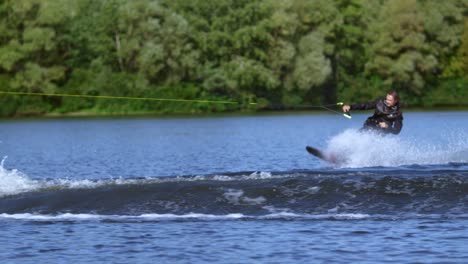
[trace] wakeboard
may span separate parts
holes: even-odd
[[[310,146],[306,146],[306,148],[307,152],[308,152],[318,158],[326,161],[327,159],[324,153],[320,150]]]
[[[342,162],[342,161],[338,156],[328,153],[322,151],[316,148],[310,146],[306,146],[306,148],[307,152],[320,159],[327,162],[335,164]]]

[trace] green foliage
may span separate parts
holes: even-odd
[[[371,101],[384,96],[384,94],[388,89],[388,85],[384,84],[383,80],[377,76],[370,78],[361,75],[354,78],[345,84],[341,82],[338,88],[339,100],[349,104],[356,102],[366,102]]]
[[[319,86],[324,83],[331,73],[330,61],[325,57],[324,50],[324,36],[319,32],[313,32],[302,38],[299,43],[299,57],[296,61],[295,68],[292,76],[293,78],[293,82],[298,89],[307,90],[313,87]]]
[[[388,88],[395,88],[400,91],[404,100],[412,105],[461,105],[466,93],[468,74],[468,0],[406,0],[377,1],[373,0],[219,0],[215,1],[197,0],[108,0],[104,1],[84,0],[6,0],[0,2],[0,90],[85,95],[221,100],[239,101],[239,105],[210,104],[43,96],[0,96],[0,115],[5,116],[53,113],[85,112],[114,114],[129,113],[189,113],[252,110],[250,102],[257,102],[256,109],[288,109],[310,104],[331,103],[338,98],[349,103],[372,100],[383,95]]]
[[[13,79],[10,84],[13,89],[18,90],[23,90],[36,92],[53,93],[55,92],[57,87],[54,81],[61,80],[64,76],[64,71],[63,67],[57,66],[46,68],[34,63],[26,63],[22,71],[18,72]]]
[[[402,89],[416,95],[422,95],[425,84],[424,77],[437,67],[437,60],[435,56],[429,52],[429,48],[426,42],[426,37],[424,33],[424,28],[423,17],[420,11],[416,0],[396,0],[386,2],[382,8],[379,18],[380,22],[376,23],[373,29],[375,33],[375,41],[371,47],[371,54],[369,62],[366,65],[366,70],[369,75],[377,75],[385,79],[386,83]]]
[[[450,79],[442,81],[440,85],[426,94],[421,103],[425,106],[429,107],[436,106],[461,106],[466,107],[468,104],[466,98],[468,98],[468,78],[461,78],[459,79]]]
[[[420,10],[424,14],[423,18],[426,36],[431,48],[430,52],[436,56],[442,64],[441,68],[445,67],[446,64],[456,48],[460,45],[460,37],[463,33],[464,23],[464,13],[468,6],[466,0],[439,1],[433,0],[420,1]]]
[[[14,40],[11,40],[11,42],[1,47],[0,48],[0,66],[3,70],[8,71],[12,71],[16,63],[25,57],[25,54],[22,53],[20,49],[21,48],[18,42]]]
[[[464,23],[464,30],[463,35],[461,39],[461,43],[456,54],[450,58],[448,66],[444,69],[443,76],[445,78],[456,78],[462,76],[468,79],[468,18],[465,18]]]
[[[19,99],[18,97],[4,96],[0,96],[0,116],[11,116],[15,114],[19,106]],[[9,90],[10,77],[8,75],[4,75],[0,74],[0,88],[3,90]]]
[[[0,68],[11,76],[10,87],[15,90],[54,93],[59,85],[63,84],[66,69],[63,65],[62,52],[61,48],[63,44],[62,40],[59,36],[64,33],[63,25],[70,21],[75,11],[73,1],[63,1],[48,0],[42,1],[26,0],[24,1],[8,1],[3,4],[0,12],[4,15],[0,20],[0,24],[2,24],[2,31],[6,33],[0,43]]]

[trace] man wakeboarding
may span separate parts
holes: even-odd
[[[399,134],[403,125],[403,116],[400,110],[400,103],[399,105],[400,98],[397,92],[391,89],[386,95],[385,99],[381,98],[371,102],[349,105],[343,105],[342,109],[346,114],[351,110],[362,110],[375,109],[374,115],[368,118],[365,122],[361,130],[366,131],[370,130],[385,134]],[[336,165],[342,164],[347,160],[344,156],[333,153],[325,152],[310,146],[306,146],[306,151],[320,159]]]
[[[349,105],[345,105],[341,108],[344,112],[348,112],[351,110],[362,110],[375,109],[374,115],[368,118],[365,122],[361,130],[370,130],[386,134],[399,134],[402,128],[403,124],[403,116],[400,110],[400,99],[399,94],[394,90],[390,90],[387,94],[385,99],[381,98],[371,102]]]

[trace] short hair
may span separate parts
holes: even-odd
[[[391,90],[387,92],[387,95],[391,95],[398,104],[400,101],[400,97],[398,93],[394,90]]]

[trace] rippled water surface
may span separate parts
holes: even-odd
[[[468,257],[468,112],[405,113],[403,132],[398,136],[384,136],[357,132],[367,114],[354,114],[351,121],[337,115],[313,114],[203,117],[199,118],[75,119],[0,121],[0,155],[4,157],[0,170],[0,256],[5,263],[22,262],[152,263],[156,262],[195,263],[213,262],[234,263],[296,263],[300,261],[333,262],[446,262],[463,263]],[[340,163],[330,164],[319,160],[304,151],[308,144],[340,158]]]

